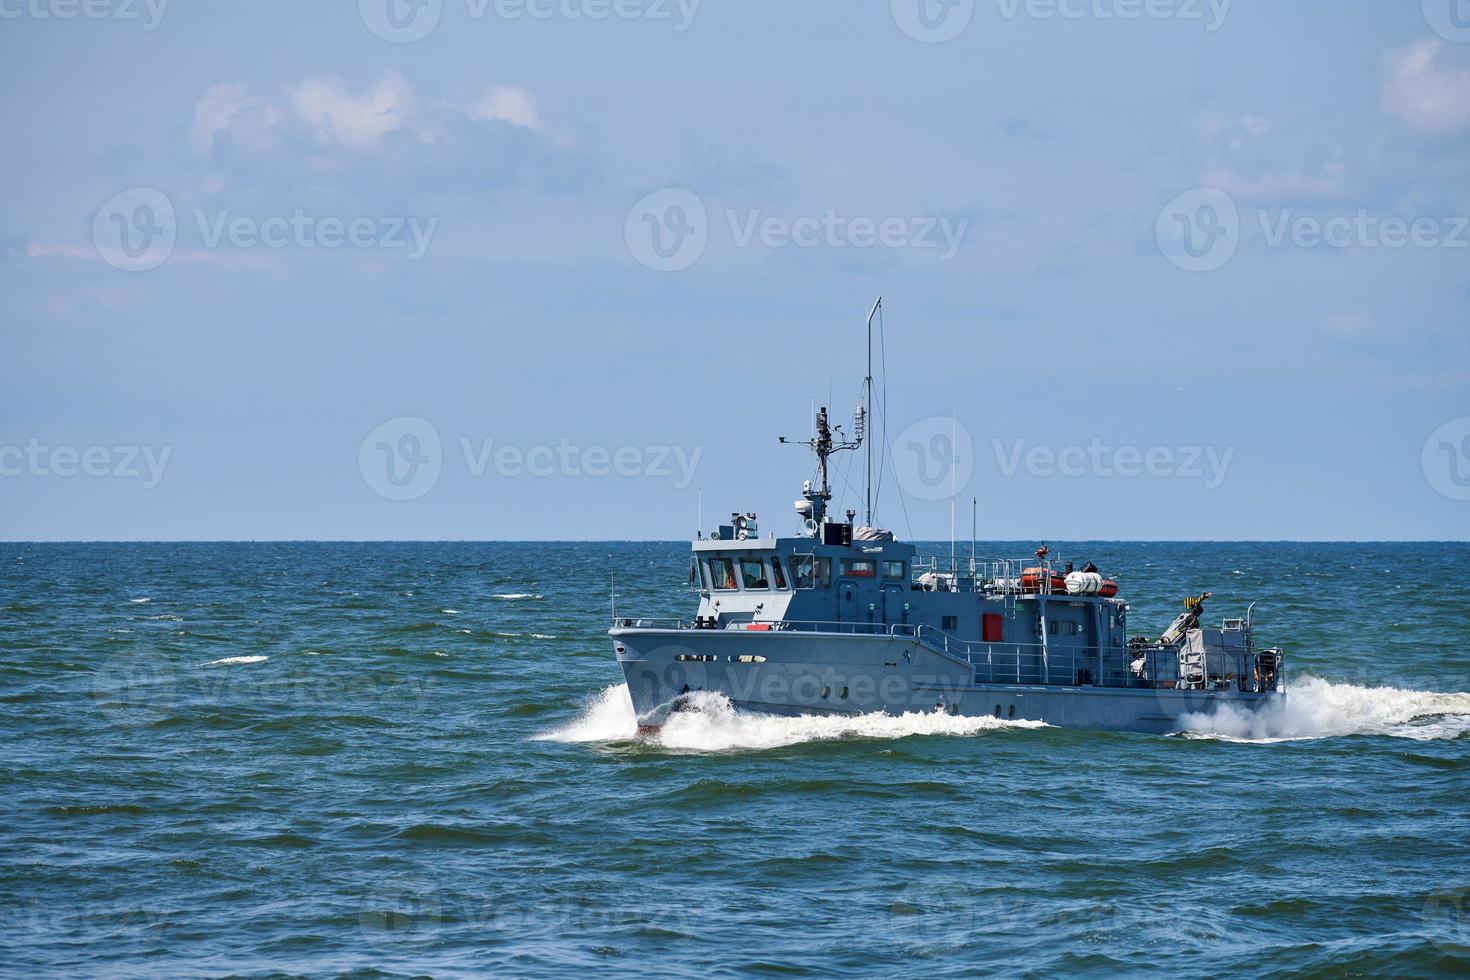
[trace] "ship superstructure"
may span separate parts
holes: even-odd
[[[687,622],[617,618],[610,633],[643,731],[655,729],[695,691],[719,692],[740,709],[782,714],[940,711],[948,714],[1034,720],[1064,726],[1168,732],[1179,729],[1181,716],[1226,703],[1253,710],[1285,695],[1282,652],[1256,646],[1251,612],[1209,628],[1203,620],[1208,593],[1186,599],[1181,615],[1158,638],[1128,636],[1128,606],[1117,585],[1093,565],[1063,561],[1044,546],[1021,558],[929,556],[871,523],[872,491],[865,492],[869,523],[856,524],[854,510],[833,519],[827,465],[832,454],[871,446],[864,405],[859,407],[850,436],[830,424],[827,408],[818,410],[809,447],[817,458],[817,481],[808,481],[796,506],[800,527],[794,536],[761,538],[756,513],[739,513],[693,542],[689,579],[699,605]],[[871,396],[871,365],[864,390]]]

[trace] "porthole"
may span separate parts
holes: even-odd
[[[849,689],[845,686],[840,689],[839,694],[839,698],[844,700],[848,698]]]
[[[959,707],[958,703],[954,703],[949,706],[949,714],[952,716],[957,716],[959,711]]]
[[[994,717],[997,719],[1001,718],[1001,705],[997,704],[994,709]]]
[[[830,694],[830,688],[825,686],[821,690],[821,699],[827,699]]]
[[[1011,705],[1008,710],[1008,719],[1014,719],[1015,715],[1015,706]]]

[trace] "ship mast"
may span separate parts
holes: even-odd
[[[809,440],[792,440],[782,436],[779,443],[805,445],[817,455],[819,484],[815,489],[808,480],[803,488],[803,500],[797,503],[798,512],[807,516],[807,533],[817,537],[826,518],[827,507],[832,497],[829,481],[829,459],[834,453],[866,446],[865,477],[866,520],[869,527],[872,523],[872,449],[867,430],[869,425],[868,411],[872,401],[872,321],[881,309],[881,296],[869,312],[867,323],[867,374],[864,380],[864,392],[855,411],[853,436],[849,439],[839,426],[830,426],[826,405],[817,411],[814,437]]]
[[[863,424],[871,422],[865,416],[870,413],[873,403],[872,332],[873,318],[881,311],[882,297],[879,296],[870,310],[867,320],[867,373],[865,379],[865,393],[864,404],[866,412],[860,406],[859,425],[857,436],[861,442],[864,438]],[[866,459],[865,494],[865,526],[873,527],[872,498],[872,440],[867,438],[865,451]]]

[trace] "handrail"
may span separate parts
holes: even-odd
[[[911,584],[935,587],[935,591],[983,592],[993,595],[1063,594],[1053,587],[1053,579],[1065,575],[1066,563],[1058,558],[1001,559],[985,558],[956,558],[949,556],[919,555],[910,560]],[[1030,589],[1024,586],[1025,571],[1041,568],[1041,578]]]

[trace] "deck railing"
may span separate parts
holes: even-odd
[[[1060,594],[1066,590],[1053,588],[1053,578],[1064,576],[1067,564],[1059,559],[1021,558],[1003,559],[921,555],[911,559],[911,584],[934,591],[983,592],[993,595]],[[1029,588],[1024,585],[1025,571],[1039,569],[1041,573]]]

